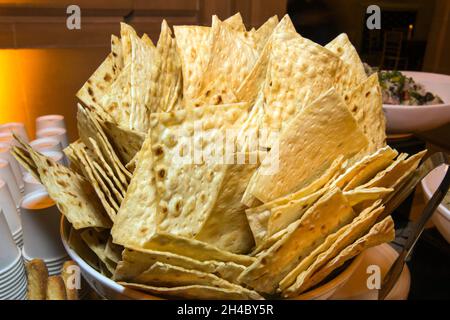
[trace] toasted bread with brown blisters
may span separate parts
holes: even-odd
[[[74,261],[70,260],[71,261],[66,261],[63,265],[62,271],[61,272],[61,276],[64,282],[66,291],[67,300],[79,300],[78,291],[73,285],[74,285],[72,282],[74,274],[72,267],[77,265]]]
[[[66,290],[64,282],[61,276],[50,276],[48,279],[47,285],[46,296],[46,300],[67,300]]]
[[[48,275],[48,271],[46,266],[43,260],[39,259],[34,259],[27,263],[26,264],[26,269],[28,280],[28,290],[27,294],[28,300],[46,300],[46,294]]]

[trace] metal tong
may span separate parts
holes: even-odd
[[[378,293],[378,300],[384,300],[397,282],[403,270],[404,265],[411,253],[418,239],[422,233],[427,222],[441,202],[449,189],[450,185],[450,169],[448,169],[444,178],[428,203],[417,221],[412,226],[411,231],[401,252],[383,279],[381,287]],[[417,184],[433,170],[443,164],[449,165],[448,156],[442,152],[437,152],[423,162],[423,164],[413,172],[412,176],[403,185],[399,187],[397,192],[389,199],[385,205],[384,215],[389,215],[402,203],[415,188]]]

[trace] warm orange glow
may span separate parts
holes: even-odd
[[[2,123],[14,121],[27,123],[26,108],[25,95],[24,97],[23,87],[21,84],[21,78],[19,70],[17,50],[13,49],[9,50],[0,50],[0,123]]]
[[[65,49],[49,48],[23,49],[0,49],[0,123],[13,122],[24,122],[28,131],[28,135],[32,140],[35,136],[35,119],[39,116],[50,114],[59,114],[64,115],[70,139],[76,139],[76,105],[77,101],[75,94],[90,75],[98,66],[107,54],[109,48],[105,47],[97,48],[69,48]]]
[[[413,24],[410,24],[409,26],[409,30],[413,30],[414,27]]]

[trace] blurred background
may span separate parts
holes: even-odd
[[[240,11],[248,28],[259,26],[269,17],[277,13],[279,17],[289,13],[299,33],[321,44],[325,44],[341,32],[346,32],[364,60],[373,66],[413,70],[420,70],[450,74],[450,0],[391,0],[387,1],[341,0],[156,0],[149,1],[141,0],[26,0],[16,1],[0,0],[0,123],[15,121],[24,122],[30,132],[34,132],[35,118],[40,115],[57,113],[65,116],[70,140],[74,139],[76,134],[75,122],[76,92],[109,52],[110,34],[119,34],[119,22],[124,21],[132,25],[140,32],[146,32],[156,43],[159,33],[161,20],[165,18],[171,24],[210,24],[212,13],[223,19]],[[379,5],[382,11],[382,30],[368,30],[366,26],[366,8],[373,4]],[[66,28],[67,6],[77,4],[81,9],[81,30],[70,30]]]

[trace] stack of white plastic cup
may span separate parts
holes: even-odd
[[[66,129],[65,121],[64,120],[64,116],[60,115],[52,114],[54,115],[46,115],[36,118],[36,131],[39,131],[43,129],[50,128],[59,128]]]
[[[11,155],[10,150],[11,148],[9,144],[4,143],[0,143],[0,159],[2,159],[8,161],[10,165],[14,175],[16,182],[20,189],[23,189],[22,172],[21,167],[15,158]]]
[[[40,130],[36,132],[36,137],[39,138],[49,138],[47,137],[53,138],[57,140],[61,143],[62,147],[65,148],[68,146],[68,139],[66,129],[62,128],[46,128]]]
[[[20,202],[22,197],[21,191],[18,186],[16,181],[11,167],[9,162],[5,160],[1,159],[0,160],[0,179],[2,179],[7,184],[17,208],[20,206]]]
[[[0,143],[4,143],[8,145],[18,145],[18,144],[15,140],[12,132],[8,131],[4,132],[0,132]]]
[[[27,195],[23,198],[21,205],[21,214],[24,233],[24,245],[22,251],[23,258],[27,262],[35,258],[42,259],[47,266],[50,275],[54,275],[59,274],[62,268],[63,264],[68,258],[67,254],[62,244],[59,233],[60,213],[54,203],[46,192],[38,190]]]
[[[0,133],[5,133],[7,132],[14,133],[19,136],[24,140],[27,142],[29,141],[27,132],[24,124],[20,122],[9,122],[11,123],[7,123],[0,125]]]
[[[0,300],[25,300],[27,292],[27,280],[24,266],[20,250],[15,244],[8,227],[8,224],[0,208]]]
[[[45,138],[49,137],[53,138],[57,140],[61,143],[62,148],[66,148],[68,145],[68,140],[64,118],[62,115],[44,115],[36,119],[36,138]]]
[[[44,138],[39,138],[34,140],[30,142],[30,146],[35,150],[39,152],[46,151],[53,151],[62,152],[62,147],[58,139],[56,139],[51,137],[48,137]]]
[[[12,234],[12,237],[17,246],[22,247],[23,245],[23,231],[20,218],[19,213],[7,184],[2,180],[0,178],[0,209],[2,209],[4,215],[8,225],[10,234]]]
[[[57,162],[64,165],[65,163],[65,158],[63,153],[58,151],[41,151],[41,154],[48,157]]]

